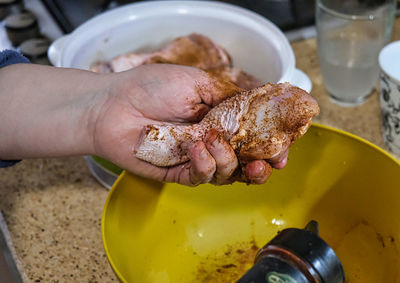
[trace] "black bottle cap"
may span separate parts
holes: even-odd
[[[24,8],[24,4],[23,4],[22,0],[0,0],[0,20],[2,20],[10,14],[21,12]]]
[[[28,11],[22,11],[24,12],[9,15],[5,20],[5,26],[7,33],[8,37],[14,46],[18,46],[20,44],[24,41],[31,38],[37,37],[39,34],[39,28],[37,20],[35,15]]]
[[[22,0],[0,0],[0,7],[8,6],[16,4],[22,3]]]
[[[47,56],[47,51],[51,43],[49,39],[45,38],[33,38],[25,41],[18,47],[19,51],[33,63],[47,65],[51,64],[50,63]]]
[[[36,16],[32,13],[28,11],[22,11],[24,12],[9,15],[5,20],[5,25],[6,29],[15,30],[20,30],[29,28],[37,24]]]
[[[20,52],[29,59],[32,59],[44,56],[47,56],[47,51],[49,46],[51,42],[46,38],[34,38],[26,40],[19,47]]]

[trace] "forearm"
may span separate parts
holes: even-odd
[[[97,110],[97,106],[104,97],[107,90],[107,86],[101,75],[85,71],[24,64],[17,64],[0,69],[0,159],[18,159],[40,157],[51,157],[89,154],[93,153],[93,127],[92,123]]]

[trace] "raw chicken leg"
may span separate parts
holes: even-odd
[[[148,125],[145,129],[141,140],[135,150],[136,157],[158,166],[173,166],[189,160],[188,153],[190,147],[197,141],[202,140],[208,130],[214,128],[221,132],[231,145],[242,164],[258,159],[269,159],[278,155],[306,132],[311,123],[311,118],[319,114],[319,108],[317,103],[307,92],[288,83],[282,84],[270,84],[248,91],[244,91],[222,102],[208,113],[200,123],[188,125],[165,124],[159,125]]]
[[[199,68],[204,70],[228,67],[231,67],[231,59],[228,53],[223,48],[216,44],[208,38],[202,35],[193,33],[187,36],[179,37],[175,39],[159,51],[148,53],[128,53],[123,55],[117,56],[111,60],[109,64],[100,62],[92,65],[91,70],[98,72],[118,72],[125,71],[143,64],[160,63],[166,63],[191,66]]]
[[[199,34],[194,33],[189,35],[176,38],[166,46],[159,51],[148,53],[129,53],[115,57],[109,62],[98,62],[93,64],[90,69],[95,72],[100,73],[120,72],[128,70],[143,64],[163,63],[174,64],[196,67],[208,72],[225,80],[229,80],[241,88],[245,89],[249,89],[263,85],[259,80],[237,68],[232,67],[232,61],[225,49],[215,43],[207,37]]]

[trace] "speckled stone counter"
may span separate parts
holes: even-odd
[[[33,282],[106,282],[117,281],[104,252],[101,239],[101,213],[108,191],[92,178],[83,157],[46,160],[25,160],[14,167],[0,170],[0,208],[8,225],[13,243],[27,277]]]
[[[113,282],[117,279],[108,263],[101,241],[101,214],[108,191],[93,179],[82,157],[73,158],[26,160],[13,167],[0,170],[0,208],[8,225],[20,264],[31,282]],[[291,44],[296,54],[297,66],[308,74],[313,84],[312,94],[319,102],[322,114],[314,121],[343,129],[360,136],[384,148],[381,132],[379,98],[376,91],[363,105],[352,108],[343,108],[332,103],[325,92],[318,64],[315,38]],[[400,19],[395,24],[394,40],[400,40]]]

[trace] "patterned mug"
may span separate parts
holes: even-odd
[[[380,98],[383,129],[383,138],[390,151],[400,155],[400,40],[389,44],[382,49],[379,55],[380,75]]]

